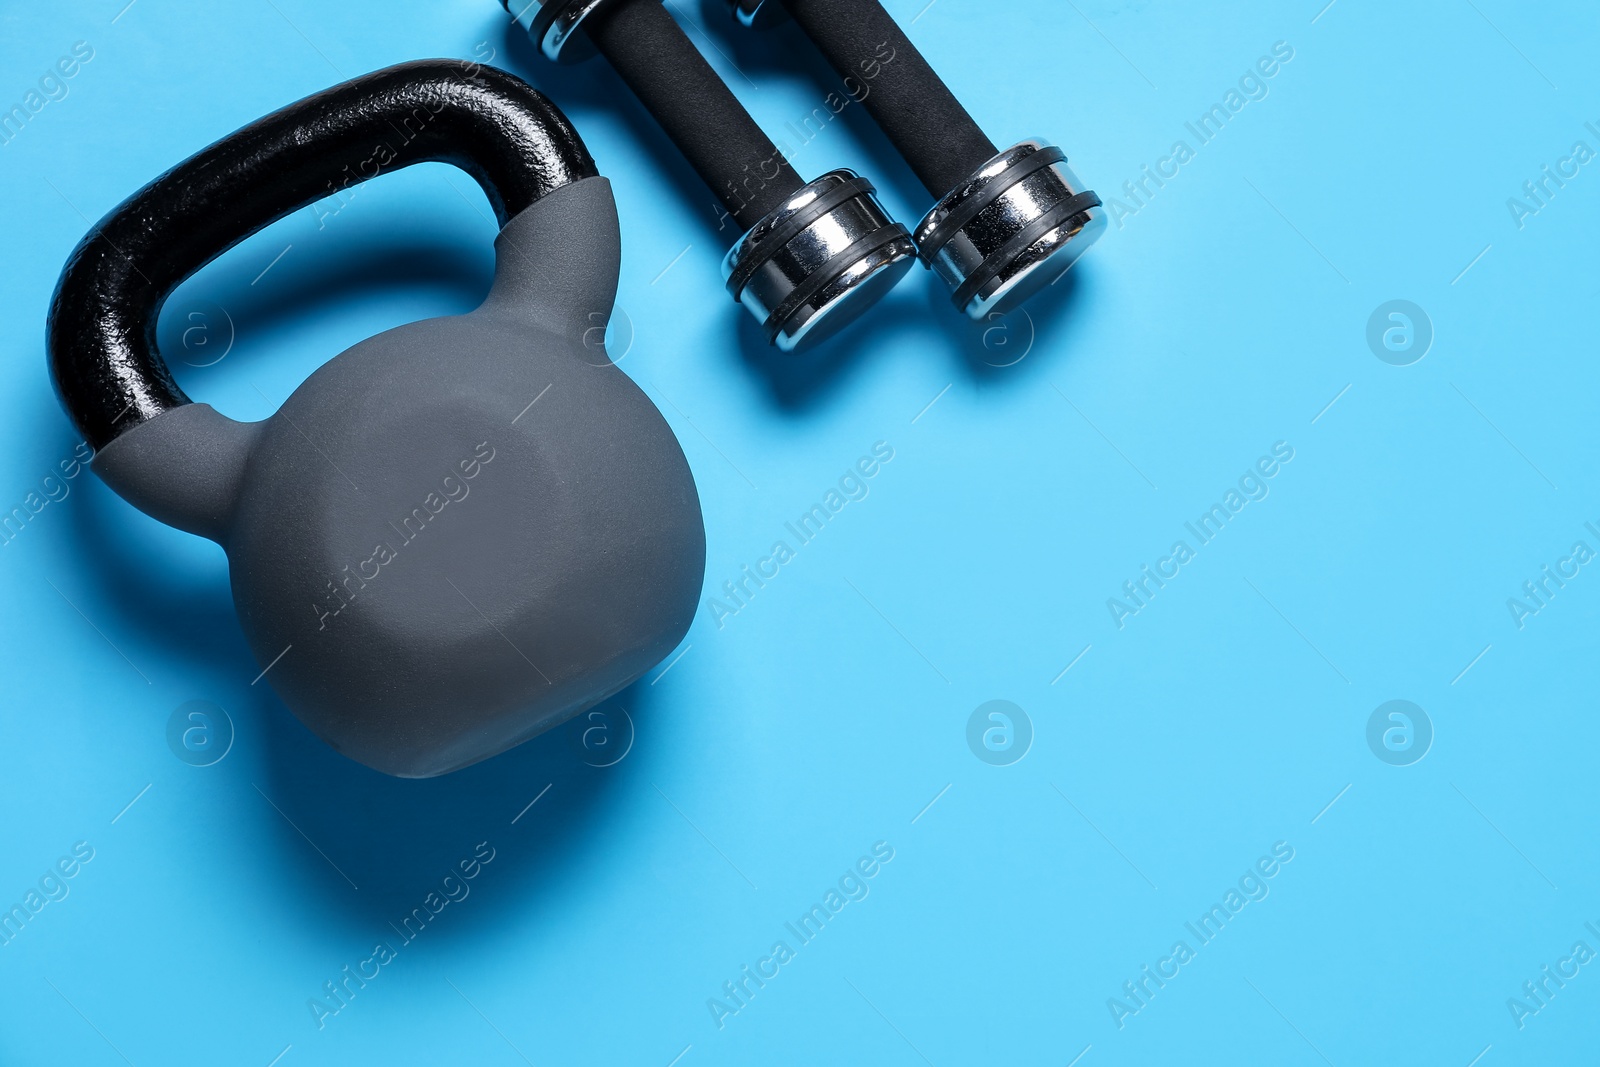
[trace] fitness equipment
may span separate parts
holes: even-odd
[[[434,59],[387,68],[320,92],[237,131],[168,171],[111,211],[71,253],[53,298],[46,330],[51,371],[62,404],[97,453],[92,467],[119,495],[155,518],[224,546],[239,620],[263,675],[305,725],[347,756],[392,775],[428,778],[483,759],[544,731],[627,686],[678,644],[690,625],[703,579],[705,540],[696,487],[680,447],[659,412],[628,377],[584,343],[611,313],[621,256],[614,199],[575,130],[547,99],[504,71]],[[184,278],[255,231],[324,195],[346,173],[361,179],[423,161],[452,162],[482,185],[500,224],[492,289],[472,313],[411,323],[361,342],[322,365],[267,420],[241,424],[189,399],[175,383],[153,340],[160,306]]]
[[[611,63],[745,232],[728,252],[722,267],[728,292],[761,322],[768,341],[784,352],[820,341],[847,324],[892,288],[910,267],[917,252],[907,229],[887,216],[870,182],[847,169],[834,170],[808,183],[801,179],[658,0],[501,0],[549,60],[570,64],[598,52]]]
[[[787,12],[843,78],[861,79],[865,71],[874,72],[863,103],[937,202],[913,232],[922,260],[952,288],[954,305],[978,321],[1015,307],[1058,279],[1103,232],[1106,224],[1099,197],[1084,188],[1059,148],[1031,139],[999,151],[877,0],[727,0],[739,22],[752,27],[770,25]],[[892,60],[879,58],[884,47],[891,49]]]

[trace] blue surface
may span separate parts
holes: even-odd
[[[18,103],[79,40],[93,53],[0,149],[5,417],[0,422],[0,505],[38,509],[0,548],[5,599],[1,899],[39,909],[0,950],[0,1063],[960,1064],[1336,1063],[1549,1064],[1590,1055],[1599,995],[1600,865],[1594,853],[1595,650],[1600,585],[1571,549],[1600,550],[1592,322],[1600,176],[1590,162],[1519,213],[1507,200],[1600,136],[1593,19],[1582,4],[1302,2],[1193,5],[1103,0],[890,0],[888,6],[997,141],[1045,134],[1113,205],[1119,225],[1030,313],[976,327],[957,319],[920,269],[818,365],[785,369],[721,292],[713,199],[605,69],[544,67],[489,0],[348,6],[286,0],[209,5],[19,5],[0,18],[0,104]],[[610,705],[611,750],[560,732],[440,781],[390,780],[338,757],[294,721],[258,676],[233,616],[221,551],[143,517],[70,462],[77,442],[45,377],[42,324],[60,264],[91,222],[167,166],[265,112],[354,74],[427,55],[490,58],[547,90],[576,122],[618,195],[626,243],[614,351],[680,434],[706,506],[708,598],[679,656]],[[237,419],[265,418],[318,363],[379,328],[471,307],[487,287],[494,230],[483,194],[462,174],[434,164],[396,174],[271,226],[183,285],[162,318],[183,387]],[[672,4],[768,130],[782,136],[835,84],[792,29],[744,36],[714,8]],[[803,172],[848,164],[873,175],[898,218],[915,222],[927,199],[857,106],[794,154]],[[876,445],[894,457],[734,615],[710,603]],[[1367,321],[1392,299],[1424,308],[1433,336],[1424,358],[1383,348]],[[1186,127],[1235,88],[1239,108],[1206,144]],[[1178,571],[1154,595],[1107,606],[1147,566]],[[789,929],[833,888],[840,908],[808,942]],[[1536,602],[1522,591],[1547,565],[1577,573]],[[1184,525],[1237,501],[1223,530],[1205,543]],[[375,976],[337,1002],[323,988],[347,966]],[[1178,172],[1136,199],[1122,189],[1148,165]],[[1216,904],[1228,916],[1220,934],[1191,930]],[[408,942],[402,920],[432,906],[440,911]],[[1009,700],[1011,731],[975,708]],[[223,758],[198,767],[208,725]],[[190,700],[226,710],[188,721]]]

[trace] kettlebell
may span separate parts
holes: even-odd
[[[222,545],[240,623],[264,678],[309,729],[348,757],[393,776],[431,777],[483,760],[555,726],[628,686],[679,644],[692,620],[703,578],[706,540],[695,482],[679,443],[647,396],[594,346],[612,311],[621,259],[618,220],[611,190],[568,120],[543,96],[510,74],[473,63],[434,59],[390,67],[328,89],[259,120],[181,162],[112,210],[70,254],[50,306],[46,337],[52,376],[64,408],[97,452],[91,468],[124,499],[156,519]],[[358,343],[322,365],[265,421],[241,423],[185,396],[155,346],[157,315],[172,289],[204,264],[264,226],[349,184],[422,161],[451,162],[481,185],[500,223],[491,291],[472,313],[413,322]]]

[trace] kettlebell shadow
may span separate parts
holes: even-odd
[[[288,886],[317,893],[326,917],[347,927],[357,942],[385,938],[393,944],[423,926],[427,942],[462,941],[517,921],[516,916],[549,912],[544,903],[560,895],[607,836],[601,828],[619,816],[620,782],[646,762],[631,748],[634,725],[648,722],[649,682],[639,682],[596,707],[620,736],[625,722],[629,748],[615,765],[604,766],[584,737],[595,728],[587,714],[470,767],[431,779],[396,779],[351,761],[317,739],[270,693],[257,698],[265,771],[260,786],[286,818],[267,813],[278,877]],[[433,915],[432,907],[465,892],[424,923],[414,913]],[[464,879],[463,861],[477,876]]]
[[[70,551],[85,573],[74,579],[95,588],[97,596],[141,632],[147,642],[160,646],[165,661],[178,665],[197,696],[230,691],[254,675],[252,657],[238,625],[229,588],[225,555],[218,547],[160,525],[117,497],[97,476],[85,472],[62,534],[70,540]],[[179,562],[169,559],[175,539],[191,539],[204,553]],[[187,567],[168,564],[187,561]]]

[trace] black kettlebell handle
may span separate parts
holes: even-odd
[[[502,226],[538,199],[564,185],[598,174],[591,156],[568,120],[548,99],[511,74],[468,61],[424,60],[392,66],[341,84],[281,109],[220,140],[160,176],[113,209],[76,247],[63,271],[50,306],[46,337],[52,376],[63,405],[88,443],[98,450],[132,428],[191,401],[177,385],[155,344],[159,309],[176,286],[217,256],[269,224],[344,187],[417,162],[449,162],[470,174],[482,186]]]

